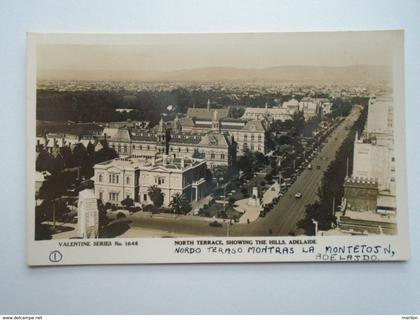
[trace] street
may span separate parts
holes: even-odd
[[[332,133],[328,138],[328,141],[312,161],[312,169],[306,169],[298,176],[296,180],[274,208],[263,218],[261,218],[249,225],[236,225],[231,228],[231,234],[238,236],[253,236],[258,235],[260,236],[269,235],[269,229],[271,229],[273,235],[285,236],[292,232],[297,232],[296,227],[296,223],[304,217],[306,205],[313,203],[317,200],[317,191],[321,184],[322,177],[330,162],[334,160],[336,152],[341,145],[348,134],[346,127],[351,127],[358,118],[360,114],[360,109],[354,108],[352,112]],[[302,192],[302,198],[296,199],[294,195],[298,192]],[[320,169],[316,168],[320,165]]]

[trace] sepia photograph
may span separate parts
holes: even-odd
[[[408,258],[408,216],[405,200],[404,92],[403,31],[380,31],[275,33],[155,34],[28,34],[28,255],[30,264],[66,263],[63,254],[69,263],[110,263],[108,250],[120,250],[121,255],[129,255],[137,249],[140,254],[131,260],[118,256],[113,263],[249,261],[270,261],[357,261],[383,260]],[[355,243],[361,248],[357,250],[347,248]],[[38,251],[47,250],[41,259]]]

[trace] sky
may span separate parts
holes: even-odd
[[[37,63],[38,79],[48,78],[52,75],[67,74],[69,70],[82,77],[94,78],[97,71],[121,71],[126,70],[153,73],[212,67],[229,67],[249,69],[269,68],[275,66],[306,66],[391,65],[397,41],[402,38],[402,32],[394,31],[377,31],[371,32],[276,33],[176,34],[88,34],[81,35],[69,34],[55,35],[37,46]]]

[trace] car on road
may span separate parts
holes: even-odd
[[[306,168],[311,170],[312,168],[312,164],[310,164],[307,166],[308,167]]]
[[[222,224],[217,221],[214,221],[208,224],[210,225],[208,226],[213,227],[222,227]]]
[[[295,198],[300,199],[302,197],[302,193],[301,192],[297,192],[295,195]]]

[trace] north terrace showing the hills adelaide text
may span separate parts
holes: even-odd
[[[404,124],[396,124],[396,114],[403,114],[404,105],[396,95],[402,88],[396,88],[395,56],[401,51],[402,31],[373,31],[363,32],[212,34],[154,34],[120,35],[80,35],[80,39],[69,36],[69,42],[38,41],[34,48],[36,62],[34,98],[36,106],[32,141],[33,165],[29,164],[33,203],[29,216],[34,241],[78,239],[206,238],[213,237],[317,237],[346,239],[372,236],[395,237],[407,231],[401,229],[400,220],[406,221],[407,213],[401,211],[397,200],[405,181],[398,182],[400,164],[405,159],[396,145]]]

